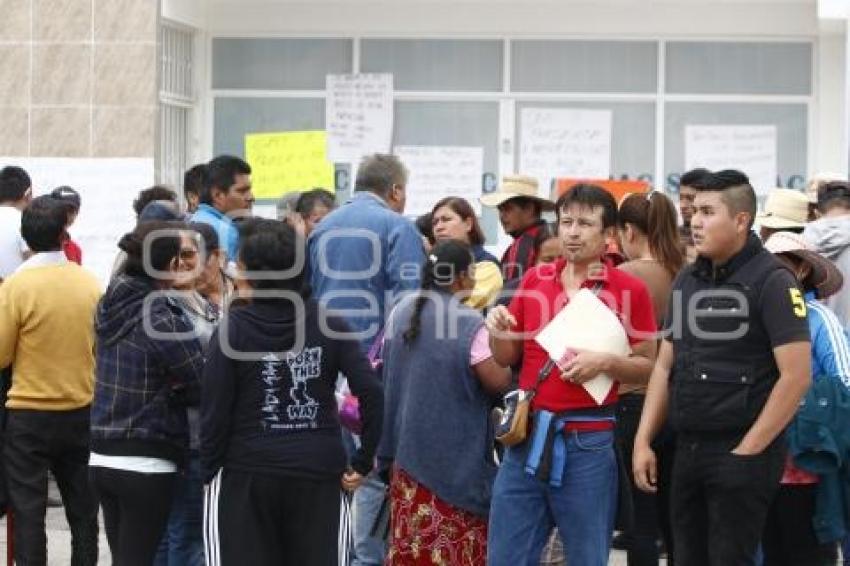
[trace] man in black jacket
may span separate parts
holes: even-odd
[[[736,171],[723,171],[706,176],[696,183],[695,211],[691,223],[698,258],[675,279],[666,324],[667,336],[663,339],[650,381],[640,426],[636,437],[633,461],[635,481],[642,490],[656,490],[657,464],[650,444],[668,415],[677,434],[671,509],[676,562],[689,565],[753,564],[769,505],[778,487],[785,459],[782,431],[793,416],[810,383],[810,343],[805,301],[793,275],[770,254],[751,230],[756,208],[755,195],[746,176]]]

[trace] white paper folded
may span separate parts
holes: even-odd
[[[581,289],[569,302],[538,334],[535,339],[553,360],[562,360],[570,350],[584,350],[607,353],[624,356],[629,354],[631,350],[625,330],[617,316],[589,289]],[[585,382],[583,386],[598,404],[602,404],[613,386],[613,378],[603,373]]]

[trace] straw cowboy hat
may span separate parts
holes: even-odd
[[[538,195],[538,183],[536,179],[530,176],[518,175],[505,176],[495,192],[483,195],[479,198],[482,205],[490,207],[497,207],[511,199],[523,197],[532,199],[539,202],[543,210],[553,210],[555,206],[553,202]]]
[[[801,235],[790,232],[782,231],[771,235],[764,244],[766,249],[772,253],[790,255],[803,261],[813,269],[810,278],[812,284],[816,287],[818,298],[823,299],[830,297],[841,289],[843,282],[843,276],[834,263],[812,249],[810,245],[805,242]]]
[[[772,190],[768,193],[763,212],[756,217],[756,221],[762,226],[774,229],[799,228],[804,227],[808,218],[808,213],[809,200],[805,194],[797,190],[778,188]]]

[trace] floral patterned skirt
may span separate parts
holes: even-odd
[[[449,566],[483,566],[486,562],[487,522],[484,518],[454,507],[440,499],[403,470],[395,468],[390,488],[391,506],[391,523],[390,546],[386,561],[389,566],[444,565]]]

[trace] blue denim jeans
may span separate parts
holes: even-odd
[[[548,535],[553,526],[557,525],[564,545],[567,564],[574,566],[607,566],[617,501],[618,481],[616,457],[613,446],[613,431],[568,433],[566,441],[566,464],[561,486],[556,488],[526,473],[525,466],[529,442],[507,449],[494,485],[489,524],[487,565],[492,566],[537,565]]]
[[[387,550],[387,540],[380,526],[374,537],[371,532],[385,499],[388,498],[387,486],[378,477],[376,473],[372,472],[354,493],[354,505],[353,509],[354,525],[354,556],[351,563],[352,566],[378,566],[383,564]],[[385,512],[389,513],[388,507]]]
[[[200,460],[197,452],[192,452],[182,473],[178,476],[167,527],[162,539],[153,566],[205,566],[203,539],[203,485],[200,475]]]

